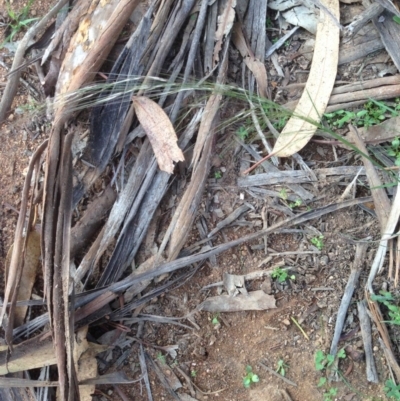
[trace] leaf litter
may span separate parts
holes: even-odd
[[[276,93],[279,71],[273,72],[279,59],[265,60],[265,39],[258,44],[256,37],[265,38],[267,7],[253,2],[220,1],[179,3],[154,1],[127,43],[100,93],[93,106],[89,147],[73,162],[70,151],[74,132],[70,122],[80,108],[80,97],[87,107],[91,92],[85,92],[138,2],[107,3],[103,10],[104,24],[93,43],[86,42],[90,24],[95,22],[94,2],[88,15],[80,21],[77,33],[64,36],[63,51],[50,50],[53,64],[59,56],[61,72],[56,88],[57,97],[51,129],[41,138],[49,137],[33,156],[23,194],[4,296],[2,318],[6,341],[12,353],[2,350],[3,374],[55,364],[59,368],[49,384],[57,382],[60,399],[90,399],[94,383],[114,384],[115,393],[127,398],[124,378],[102,371],[100,377],[95,356],[102,349],[87,342],[88,333],[98,339],[100,333],[116,327],[114,344],[129,344],[108,350],[112,363],[118,355],[131,366],[130,374],[144,380],[149,399],[168,391],[173,398],[179,397],[155,362],[159,331],[176,314],[188,323],[177,337],[179,357],[190,351],[196,358],[195,365],[179,367],[196,386],[190,396],[201,399],[201,394],[218,392],[224,398],[237,373],[251,361],[241,356],[233,363],[230,352],[220,340],[236,327],[235,338],[255,366],[258,362],[260,340],[266,356],[274,359],[273,349],[298,350],[301,341],[291,321],[313,304],[318,304],[318,318],[302,321],[317,347],[325,348],[332,332],[325,317],[333,315],[343,290],[335,269],[349,264],[334,245],[340,243],[349,255],[355,254],[352,246],[338,240],[340,230],[346,228],[360,239],[373,218],[354,207],[368,204],[373,198],[360,196],[339,203],[341,186],[360,172],[359,166],[343,166],[338,163],[349,161],[344,150],[308,146],[291,160],[301,168],[295,170],[281,158],[279,168],[269,164],[256,140],[236,147],[235,152],[218,162],[212,157],[215,151],[223,155],[232,147],[228,133],[235,135],[229,125],[221,131],[221,120],[228,111],[227,99],[240,95],[228,82],[236,67],[236,83],[249,90],[251,117],[259,133],[274,120],[261,103]],[[220,294],[193,295],[189,285],[195,279],[206,285],[211,277],[221,278],[218,270],[238,274],[243,269],[250,271],[259,258],[270,268],[283,260],[294,278],[274,284],[267,275],[264,281],[238,285],[244,291],[236,296]],[[101,195],[111,182],[119,196],[112,207],[104,205],[105,228],[95,233],[90,246],[70,255],[71,222],[90,212],[84,205],[96,192]],[[28,277],[31,254],[30,238],[37,209],[41,226],[41,253],[44,287],[32,290],[39,305],[48,304],[33,320],[29,305],[27,322],[21,326],[20,302],[30,297],[29,292],[19,296],[18,284],[27,278],[28,287],[38,281],[34,273]],[[398,213],[383,199],[383,188],[372,191],[377,216],[388,215],[388,224],[379,219],[383,235],[368,283],[368,292],[373,295],[374,273],[381,268]],[[216,84],[204,101],[202,88],[186,88],[189,75],[194,70],[204,77],[196,60],[200,43],[206,43],[212,37],[212,58],[203,60]],[[237,211],[247,204],[237,181],[258,176],[238,177],[238,172],[247,169],[254,160],[274,174],[285,173],[275,180],[251,181],[245,216]],[[333,81],[336,74],[321,70],[333,80],[320,96],[310,96],[311,90],[303,90],[317,111],[312,135],[322,129],[320,122],[329,99],[334,97]],[[389,363],[396,373],[398,367],[379,308],[368,296]],[[311,297],[305,292],[326,274],[333,278],[337,292],[327,304],[327,297]],[[393,175],[379,171],[364,149],[365,172],[370,187],[393,180]],[[317,230],[308,224],[318,225],[328,240],[322,256],[311,256],[305,252]],[[15,93],[17,73],[10,76],[0,108],[0,114],[5,117]],[[318,399],[318,388],[300,386],[299,393],[288,389],[293,399]],[[198,214],[202,214],[209,225],[201,242],[192,229]],[[217,362],[215,344],[226,353],[217,366],[227,374],[210,376],[208,365]],[[280,326],[279,336],[265,340],[257,323]],[[169,63],[172,68],[167,80],[157,92],[153,92],[153,83]],[[207,316],[199,308],[220,316],[223,326],[208,329]],[[356,327],[356,313],[348,313],[344,331]],[[138,86],[132,90],[129,80],[118,86],[129,74],[140,77]],[[179,53],[175,42],[181,29],[187,36]],[[78,2],[70,14],[76,23],[83,4]],[[306,144],[288,142],[290,156]],[[236,311],[262,308],[271,312],[249,312],[240,318]],[[206,342],[191,340],[190,324]],[[292,32],[292,47],[301,40],[303,31]],[[395,87],[380,92],[380,99],[395,95]],[[16,335],[20,325],[29,335],[21,342]],[[367,181],[357,182],[363,195],[369,194]],[[325,9],[321,11],[328,24],[338,27]],[[214,268],[198,264],[217,256]],[[263,137],[265,150],[274,142],[273,137]],[[301,186],[294,176],[301,173],[308,177]],[[268,215],[261,218],[260,205],[267,205]],[[133,133],[141,125],[148,138]],[[156,388],[149,378],[158,377],[162,385]],[[357,216],[346,223],[346,209]],[[152,249],[141,249],[142,242],[155,244]],[[300,375],[291,362],[288,374]],[[220,167],[222,178],[209,179]],[[161,229],[148,239],[153,224]],[[398,265],[391,250],[389,266]],[[135,348],[128,336],[136,336],[139,346]],[[328,219],[330,215],[340,216],[339,224]],[[282,43],[279,49],[283,58],[288,57]],[[296,353],[294,358],[301,359],[308,353]],[[183,274],[177,272],[188,266],[194,266]],[[13,69],[21,61],[16,53]],[[352,105],[364,98],[353,96]],[[10,388],[24,385],[9,381]],[[355,297],[364,297],[360,286]],[[254,89],[261,96],[253,101]],[[178,80],[184,65],[184,80]],[[156,320],[157,314],[165,315],[164,320]],[[159,276],[165,281],[150,283]],[[377,361],[378,368],[383,372],[382,361]],[[28,43],[22,42],[19,55]],[[328,68],[336,68],[337,62],[332,62]],[[341,97],[335,103],[343,108]],[[278,343],[285,336],[285,347]],[[175,361],[167,359],[173,370]],[[2,397],[11,397],[12,389]],[[154,316],[151,321],[143,311]]]

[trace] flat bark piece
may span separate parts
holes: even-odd
[[[247,291],[245,285],[245,276],[243,275],[236,275],[230,274],[225,272],[223,276],[223,284],[229,296],[235,296],[239,294],[239,292],[243,294],[247,294]]]
[[[133,99],[133,104],[139,121],[146,133],[152,146],[155,155],[160,169],[172,175],[174,168],[173,162],[184,161],[184,156],[177,144],[178,139],[172,124],[166,113],[164,111],[159,105],[149,98],[142,96],[135,96]]]
[[[315,13],[315,11],[306,6],[300,5],[282,13],[284,19],[291,24],[295,26],[299,26],[305,29],[310,33],[315,34],[318,30],[318,18]]]
[[[323,21],[318,24],[314,55],[309,77],[304,91],[294,112],[294,116],[291,117],[278,138],[272,153],[280,157],[289,157],[303,148],[308,142],[316,131],[318,123],[325,111],[333,88],[336,76],[337,70],[339,47],[339,28],[334,22],[330,16],[322,13]],[[324,4],[339,21],[339,0],[325,0]],[[310,120],[316,122],[311,124]]]
[[[232,297],[228,295],[222,295],[206,299],[199,307],[202,310],[213,313],[222,312],[234,312],[250,310],[267,310],[276,308],[275,299],[273,296],[265,294],[261,289],[256,291],[250,292],[246,295],[241,294],[235,297]]]

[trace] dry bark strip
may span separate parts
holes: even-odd
[[[108,186],[103,192],[102,194],[90,202],[85,212],[82,217],[71,230],[71,240],[70,251],[71,259],[73,259],[75,255],[88,245],[92,240],[93,235],[100,229],[102,221],[114,203],[117,197],[116,193],[112,187]]]
[[[362,157],[371,191],[372,197],[374,198],[375,210],[380,224],[381,232],[382,234],[387,222],[391,205],[390,201],[380,179],[375,167],[369,158],[365,157],[364,155],[368,155],[368,151],[365,145],[361,139],[356,128],[349,124],[350,133],[349,131],[349,138],[362,153],[363,157]]]
[[[73,323],[70,319],[68,295],[69,291],[69,277],[70,233],[72,198],[72,170],[70,150],[72,134],[65,137],[63,131],[64,124],[73,113],[74,102],[65,102],[63,96],[68,92],[79,90],[81,86],[92,79],[115,42],[124,25],[139,1],[124,0],[112,6],[110,2],[98,3],[94,0],[88,12],[84,17],[71,42],[62,66],[56,92],[59,101],[56,105],[55,120],[49,142],[44,184],[44,204],[42,228],[42,248],[45,289],[56,352],[60,387],[60,400],[79,399],[79,391],[73,358]],[[93,28],[97,34],[93,37],[89,35],[89,30]],[[90,25],[96,23],[96,28]],[[90,18],[96,14],[96,18]]]
[[[21,206],[16,229],[15,230],[15,237],[7,279],[4,296],[3,305],[0,316],[0,321],[4,326],[4,319],[6,312],[6,305],[10,302],[8,325],[5,328],[5,338],[8,345],[12,350],[13,338],[12,334],[14,315],[18,293],[17,290],[20,282],[25,260],[25,256],[27,249],[28,236],[23,234],[31,231],[33,220],[33,191],[31,188],[31,180],[36,169],[36,179],[38,179],[39,173],[39,161],[47,146],[47,140],[39,146],[31,159],[23,188]],[[31,207],[29,211],[29,218],[26,219],[28,209],[29,191],[31,190]]]

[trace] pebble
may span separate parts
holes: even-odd
[[[12,122],[14,119],[14,114],[10,114],[8,117],[8,120]]]
[[[290,321],[288,319],[284,319],[283,321],[282,319],[282,323],[287,326],[291,325],[290,324]]]
[[[326,255],[324,255],[320,257],[320,264],[321,266],[325,266],[327,265],[329,261],[329,257]]]

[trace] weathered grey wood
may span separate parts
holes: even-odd
[[[378,3],[374,3],[368,6],[367,6],[365,10],[355,18],[355,20],[344,29],[344,36],[353,36],[371,20],[376,17],[383,13],[384,7]]]
[[[265,49],[266,45],[266,37],[265,33],[266,29],[267,4],[267,0],[262,1],[258,0],[250,0],[249,3],[247,13],[244,22],[244,29],[247,36],[250,42],[250,46],[255,56],[259,61],[264,62]]]
[[[379,381],[377,373],[373,355],[372,342],[372,333],[370,320],[367,311],[365,300],[357,303],[358,313],[358,317],[359,317],[362,336],[364,347],[366,359],[366,372],[368,382],[378,383]]]
[[[388,53],[392,59],[398,70],[400,71],[400,32],[399,25],[393,20],[393,16],[399,12],[395,10],[392,12],[387,9],[385,9],[379,16],[372,19],[373,22],[381,37],[381,39]],[[366,6],[371,2],[368,0],[364,0],[362,5]]]
[[[334,335],[331,344],[330,350],[330,354],[335,356],[338,349],[338,345],[343,328],[347,312],[349,306],[355,289],[358,284],[358,281],[365,258],[366,252],[368,245],[367,243],[358,243],[356,248],[356,252],[348,281],[343,295],[336,319]]]
[[[294,170],[290,171],[283,171],[259,174],[243,177],[239,177],[237,183],[238,187],[248,187],[260,185],[288,184],[312,182],[312,181],[307,173],[301,170]],[[315,170],[316,175],[319,180],[325,177],[338,175],[343,176],[352,176],[357,174],[361,170],[360,175],[365,175],[365,171],[364,167],[354,166],[340,166],[342,167],[330,168],[326,168]]]

